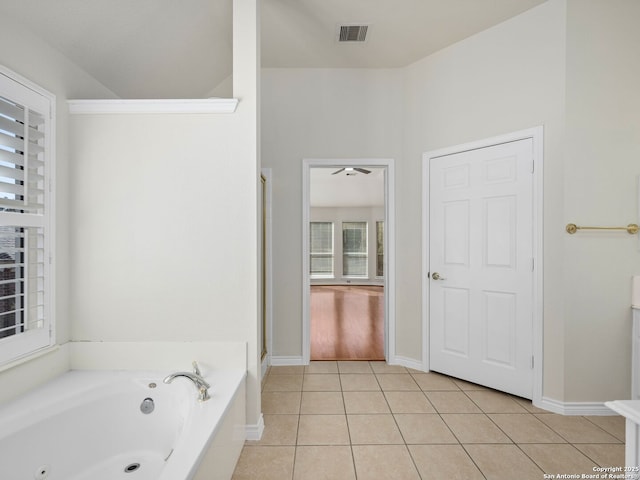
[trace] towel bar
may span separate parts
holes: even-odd
[[[566,224],[566,230],[569,234],[573,234],[580,230],[624,230],[631,234],[637,234],[639,230],[639,226],[636,224],[630,224],[625,227],[611,227],[589,226],[578,226],[572,223]]]

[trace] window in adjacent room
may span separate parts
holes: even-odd
[[[384,221],[377,221],[376,224],[376,277],[384,277]]]
[[[334,274],[334,241],[333,243],[334,230],[332,222],[310,222],[310,273],[312,278],[333,278]]]
[[[367,243],[367,222],[343,222],[342,226],[343,240],[343,277],[367,277],[368,273],[367,264],[368,264]]]
[[[54,169],[53,140],[54,96],[8,70],[0,67],[0,364],[6,363],[51,345],[56,341],[53,326],[51,245],[53,221],[53,176]]]

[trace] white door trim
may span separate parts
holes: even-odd
[[[531,138],[533,142],[533,254],[534,261],[533,282],[533,354],[534,358],[533,371],[533,405],[541,405],[543,396],[543,147],[543,126],[533,128],[468,143],[427,152],[423,154],[422,211],[422,327],[423,334],[422,343],[422,366],[425,371],[429,371],[429,292],[427,276],[430,270],[429,259],[429,175],[429,167],[431,159],[444,156],[516,141]]]
[[[309,238],[308,225],[310,217],[310,169],[314,167],[334,167],[338,168],[350,166],[386,168],[385,183],[385,277],[384,281],[385,325],[385,355],[388,363],[397,363],[395,352],[395,203],[395,192],[394,159],[379,159],[361,158],[359,159],[303,159],[302,178],[303,199],[302,224],[302,323],[302,363],[306,365],[310,363],[310,310],[309,299],[310,289],[309,266]]]
[[[267,345],[267,354],[263,360],[262,365],[262,377],[266,374],[267,366],[271,364],[273,320],[272,297],[272,267],[273,263],[272,250],[272,168],[261,168],[261,174],[266,178],[265,201],[265,234],[266,238],[265,253],[265,266],[266,270],[265,275],[266,284],[265,289],[265,305]]]

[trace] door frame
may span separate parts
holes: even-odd
[[[422,279],[423,283],[422,294],[422,366],[425,371],[429,371],[430,365],[429,337],[430,333],[429,312],[429,281],[428,277],[430,270],[429,260],[430,220],[429,215],[430,193],[429,189],[430,181],[429,171],[431,159],[512,142],[525,139],[532,139],[533,143],[533,252],[533,290],[532,294],[533,316],[532,346],[533,358],[533,404],[538,406],[542,404],[543,390],[543,237],[543,163],[544,135],[543,126],[531,128],[481,140],[430,151],[423,154],[422,169],[423,178],[422,199]]]
[[[273,321],[272,294],[272,267],[273,263],[272,250],[272,168],[261,168],[261,177],[265,179],[263,186],[263,195],[261,195],[262,229],[261,234],[264,234],[264,240],[261,263],[263,262],[262,268],[264,268],[264,285],[262,285],[263,301],[261,308],[264,308],[263,314],[259,316],[259,331],[264,328],[264,335],[266,335],[266,345],[267,351],[265,356],[261,360],[261,366],[262,378],[266,375],[267,368],[271,363]],[[265,324],[266,325],[262,326],[262,318],[264,314]]]
[[[384,345],[385,357],[388,363],[395,363],[395,213],[395,188],[394,159],[367,158],[344,158],[340,159],[303,159],[302,178],[303,201],[302,218],[302,363],[306,365],[310,362],[311,331],[310,324],[310,308],[309,243],[310,199],[310,168],[341,168],[351,166],[385,168],[385,189],[384,268],[384,308],[385,314],[384,337]]]

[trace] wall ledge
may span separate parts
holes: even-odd
[[[161,113],[190,114],[235,113],[239,99],[231,98],[212,98],[210,99],[121,99],[81,100],[68,100],[69,114],[157,114]]]

